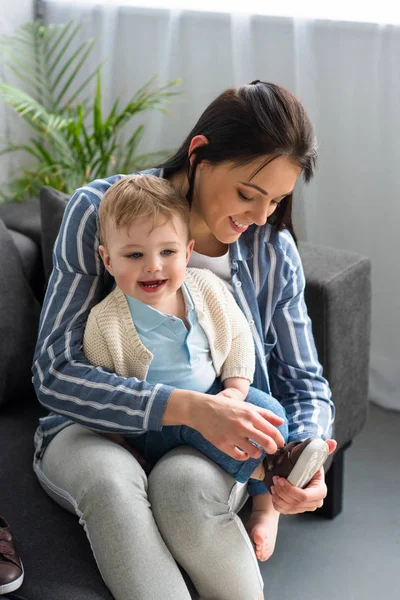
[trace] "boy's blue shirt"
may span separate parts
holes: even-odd
[[[36,459],[41,458],[46,447],[57,432],[74,422],[97,431],[134,435],[149,430],[161,431],[163,414],[173,387],[119,376],[99,367],[93,367],[87,360],[82,350],[83,333],[90,309],[102,300],[113,288],[114,280],[105,269],[98,253],[98,208],[104,192],[123,175],[117,175],[104,179],[96,180],[74,192],[66,208],[61,227],[53,251],[53,267],[42,310],[33,367],[33,381],[39,401],[52,413],[42,419],[35,437]],[[248,320],[254,339],[256,355],[256,367],[253,385],[273,395],[285,408],[289,424],[289,441],[317,437],[327,438],[331,436],[334,411],[330,390],[318,360],[304,298],[304,275],[297,248],[288,230],[279,231],[270,224],[259,227],[251,226],[229,249],[234,297]],[[162,177],[162,169],[153,169],[146,172]]]
[[[163,313],[133,298],[126,296],[127,301],[136,330],[144,346],[153,354],[153,358],[149,366],[146,381],[151,384],[162,382],[171,386],[205,393],[210,389],[216,378],[216,373],[209,350],[210,346],[206,335],[198,320],[196,310],[188,289],[185,283],[182,284],[182,291],[185,303],[186,318],[190,326],[189,332],[181,319]]]

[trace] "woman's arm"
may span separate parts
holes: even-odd
[[[273,312],[270,329],[266,338],[267,346],[272,340],[276,342],[269,359],[268,368],[272,394],[279,399],[285,409],[289,424],[289,441],[306,439],[308,437],[320,437],[327,440],[330,436],[335,412],[328,383],[322,373],[322,368],[319,362],[312,332],[311,324],[304,298],[305,281],[301,261],[296,248],[292,244],[287,251],[291,253],[285,263],[286,272],[285,276],[286,284]]]
[[[305,279],[301,262],[297,249],[291,239],[284,264],[285,273],[279,273],[287,280],[273,313],[270,329],[267,334],[266,343],[277,342],[271,354],[268,366],[272,394],[280,400],[285,409],[289,424],[289,441],[305,439],[309,437],[321,437],[327,441],[330,453],[335,452],[336,442],[330,439],[335,412],[328,383],[322,374],[322,368],[319,362],[304,298]],[[295,488],[285,478],[277,478],[272,489],[274,507],[280,512],[286,514],[295,514],[308,511],[313,511],[322,506],[327,490],[324,478],[324,471],[322,467],[304,490]]]

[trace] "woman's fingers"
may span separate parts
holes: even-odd
[[[250,457],[255,458],[260,458],[261,452],[253,442],[257,444],[269,454],[274,454],[278,448],[284,446],[284,439],[279,431],[275,426],[265,419],[264,415],[259,413],[254,406],[246,414],[237,420],[238,433],[240,438],[239,442],[235,436],[229,440],[241,448],[249,456],[241,458],[243,460]]]
[[[331,454],[336,450],[337,446],[337,442],[333,439],[328,439],[330,440],[326,440],[326,442],[329,448],[329,454]]]
[[[225,452],[228,454],[233,458],[237,460],[241,460],[244,461],[249,459],[250,457],[248,453],[244,451],[237,447],[231,447],[233,448],[229,448],[229,452]]]
[[[298,505],[294,506],[290,504],[283,502],[280,498],[276,499],[273,495],[273,505],[276,510],[282,514],[291,515],[304,513],[307,512],[314,512],[323,505],[323,501],[319,501],[318,503],[310,503],[303,505]]]
[[[291,485],[286,479],[278,477],[274,477],[274,483],[270,491],[273,497],[273,502],[276,510],[284,514],[295,514],[310,511],[314,511],[322,506],[327,493],[327,488],[324,479],[324,471],[322,467],[314,476],[308,486],[304,489],[297,488]]]
[[[256,409],[259,407],[252,407],[256,410],[252,411],[251,419],[254,431],[249,437],[262,447],[268,454],[272,454],[276,452],[278,448],[282,448],[285,444],[285,440],[279,430],[267,420],[265,413],[270,413],[264,409]]]
[[[275,426],[279,426],[283,424],[285,420],[272,412],[266,409],[260,409],[260,408],[253,405],[250,405],[258,409],[259,414],[270,423]]]
[[[230,456],[239,460],[245,460],[250,457],[259,458],[261,454],[260,449],[254,444],[257,444],[269,454],[275,453],[279,447],[284,447],[284,439],[274,423],[278,425],[282,424],[282,419],[265,409],[233,399],[212,396],[204,394],[205,401],[196,405],[198,419],[194,426],[198,431],[216,447]],[[235,447],[240,448],[239,452],[235,451]]]

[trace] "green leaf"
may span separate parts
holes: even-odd
[[[35,158],[40,159],[40,153],[39,153],[33,148],[27,144],[9,144],[1,150],[0,151],[0,155],[3,155],[11,152],[20,151],[24,151],[30,154],[35,157]]]
[[[121,172],[124,173],[128,172],[130,164],[132,163],[132,159],[133,155],[141,141],[143,137],[144,131],[144,126],[140,125],[134,132],[131,136],[126,143],[126,147],[124,150],[124,160],[121,165]]]
[[[82,55],[82,51],[85,50],[82,56],[77,65],[62,89],[55,100],[57,106],[69,88],[72,83],[81,69],[91,51],[96,40],[92,40],[89,44],[86,42],[81,45],[74,53],[61,70],[52,86],[53,92],[61,80],[63,76],[79,55]]]
[[[45,83],[39,75],[35,78],[31,70],[25,69],[23,65],[19,65],[20,70],[21,68],[22,73],[19,72],[17,67],[16,67],[10,63],[7,63],[8,68],[11,70],[24,85],[28,93],[37,93],[38,89],[40,90],[40,93],[44,95],[47,99],[51,99],[51,96],[46,88]]]
[[[91,73],[85,80],[73,95],[69,98],[68,103],[70,103],[74,102],[77,97],[78,97],[82,90],[86,88],[90,82],[91,81],[97,76],[97,71]],[[86,104],[88,100],[82,102],[82,103]]]
[[[60,34],[51,48],[47,52],[47,57],[49,61],[53,56],[57,49],[63,40],[68,34],[74,23],[74,21],[70,21],[65,27],[58,26]],[[54,58],[50,70],[50,76],[54,70],[57,66],[62,58],[66,50],[78,32],[80,28],[79,24],[71,33],[71,34],[62,48],[59,52]]]
[[[56,164],[56,161],[54,156],[52,156],[38,140],[31,138],[31,144],[36,148],[39,160],[44,160],[48,165],[52,165]]]
[[[93,109],[93,128],[94,136],[100,148],[103,152],[103,139],[102,135],[103,131],[102,120],[101,92],[102,87],[101,84],[101,76],[99,70],[97,73],[97,79]]]

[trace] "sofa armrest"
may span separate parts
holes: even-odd
[[[336,407],[335,436],[340,447],[352,440],[355,435],[360,432],[366,420],[368,411],[368,379],[371,319],[371,298],[370,261],[367,257],[351,252],[313,245],[305,242],[299,242],[299,250],[303,263],[306,282],[305,296],[320,361],[324,369],[324,375],[330,383],[333,401]]]
[[[0,218],[0,362],[0,408],[11,400],[14,404],[28,394],[32,395],[31,371],[32,359],[36,342],[40,311],[39,303],[35,297],[27,279],[22,260],[22,256],[26,250],[32,250],[29,245],[29,239],[20,254],[14,242],[12,234]]]

